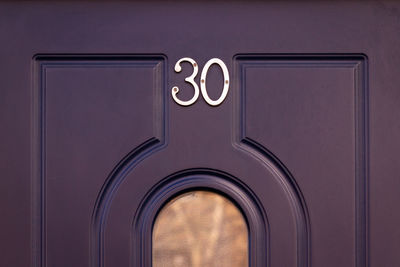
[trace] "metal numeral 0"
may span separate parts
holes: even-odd
[[[221,104],[225,99],[228,93],[229,89],[229,73],[227,68],[223,61],[217,58],[211,58],[205,65],[202,71],[201,76],[201,84],[200,86],[202,95],[204,99],[209,105],[213,106],[217,106]],[[198,70],[198,65],[195,60],[186,57],[179,60],[175,65],[175,72],[179,73],[182,69],[180,65],[182,61],[186,61],[192,64],[193,68],[193,72],[191,76],[185,78],[185,81],[189,83],[193,86],[194,90],[194,95],[191,100],[185,101],[181,100],[176,96],[180,89],[175,85],[172,89],[172,96],[175,102],[183,106],[187,106],[191,105],[196,102],[199,96],[199,88],[197,84],[193,79],[197,76]],[[224,79],[224,86],[220,97],[216,100],[212,100],[207,93],[206,84],[207,73],[212,64],[216,64],[219,65],[223,73]]]

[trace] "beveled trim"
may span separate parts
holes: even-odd
[[[269,266],[268,262],[269,256],[269,242],[268,237],[269,227],[266,215],[261,203],[250,189],[233,176],[227,173],[217,170],[200,168],[202,169],[190,169],[181,171],[168,176],[152,188],[146,195],[138,209],[134,217],[132,228],[132,243],[133,251],[130,266],[152,266],[152,232],[154,223],[157,216],[161,209],[173,198],[186,192],[197,190],[205,190],[218,193],[230,200],[242,213],[247,224],[248,229],[249,251],[249,267],[262,267]]]

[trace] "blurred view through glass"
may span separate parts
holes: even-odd
[[[162,209],[157,218],[153,230],[152,242],[153,267],[248,267],[248,232],[246,223],[239,209],[230,201],[226,198],[216,193],[205,191],[195,191],[183,194],[173,199]]]

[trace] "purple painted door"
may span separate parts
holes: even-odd
[[[398,73],[400,62],[400,4],[392,2],[229,2],[114,2],[43,2],[0,2],[0,121],[2,126],[0,144],[0,266],[70,267],[151,266],[152,252],[152,226],[158,212],[168,200],[184,192],[200,189],[217,192],[227,197],[241,210],[247,222],[249,242],[249,266],[316,266],[333,267],[400,266],[400,215],[397,208],[400,198],[400,162],[397,153],[400,149],[400,77]],[[172,97],[172,87],[179,87],[178,99],[188,102],[193,96],[195,88],[184,79],[192,74],[194,67],[199,71],[193,82],[207,89],[210,100],[218,99],[226,83],[229,89],[226,98],[217,106],[209,105],[200,91],[197,101],[188,106],[179,105]],[[215,63],[208,70],[204,84],[200,75],[206,64],[211,58],[218,58],[226,65],[229,76],[224,76],[221,68]],[[182,73],[174,70],[175,62],[184,57],[193,58],[197,64],[182,63]]]

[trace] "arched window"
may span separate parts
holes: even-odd
[[[247,267],[249,261],[248,228],[245,220],[241,212],[232,202],[222,195],[213,192],[200,190],[185,193],[178,196],[169,201],[161,210],[156,218],[153,228],[152,237],[152,257],[153,267],[178,267],[182,266],[189,267]]]

